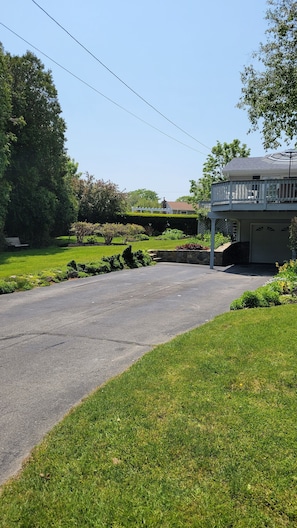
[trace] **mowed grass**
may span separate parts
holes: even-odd
[[[200,327],[154,349],[121,375],[101,387],[57,425],[34,452],[18,478],[4,486],[0,500],[0,527],[44,528],[59,527],[137,528],[144,526],[151,528],[261,528],[297,527],[297,435],[296,431],[297,401],[297,377],[296,368],[297,348],[296,305],[269,308],[245,310],[227,313]]]
[[[103,244],[103,239],[98,239],[102,245],[67,247],[52,246],[47,248],[37,249],[30,249],[25,250],[4,252],[0,253],[0,278],[8,277],[14,275],[19,275],[34,274],[48,270],[65,266],[72,260],[83,263],[86,262],[98,261],[103,257],[112,255],[123,252],[127,245],[131,245],[133,251],[154,249],[174,249],[181,244],[192,241],[192,239],[172,240],[159,240],[152,238],[146,241],[123,244],[121,239],[114,239],[114,243],[109,246]],[[66,241],[75,242],[74,236],[71,240],[65,237]]]

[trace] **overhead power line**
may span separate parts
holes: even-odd
[[[151,124],[145,120],[135,114],[104,94],[72,72],[35,46],[28,41],[10,28],[6,25],[4,23],[0,22],[1,25],[24,42],[44,56],[59,67],[76,79],[108,101],[127,113],[146,125],[162,134],[163,135],[184,146],[187,148],[199,153],[205,155],[204,153],[193,147],[189,145],[166,133],[157,127]]]
[[[75,37],[63,26],[41,6],[34,0],[32,0],[35,5],[42,11],[72,39],[82,48],[104,68],[135,95],[147,105],[156,112],[167,121],[179,130],[199,144],[209,150],[211,150],[210,148],[198,140],[170,119],[160,111],[153,105],[142,96],[135,90],[131,87],[122,79],[107,66],[95,55]]]

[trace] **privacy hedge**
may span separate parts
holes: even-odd
[[[193,235],[197,234],[197,215],[184,215],[180,214],[176,215],[164,214],[138,213],[125,213],[117,216],[117,222],[138,224],[146,228],[151,225],[154,234],[160,234],[167,228],[182,230],[186,235]]]

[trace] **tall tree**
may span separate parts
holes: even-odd
[[[45,244],[54,232],[58,215],[63,215],[68,209],[68,194],[65,187],[66,162],[64,145],[65,141],[65,123],[61,116],[61,110],[58,100],[57,92],[53,82],[51,72],[45,70],[40,60],[32,52],[28,52],[22,57],[8,55],[9,67],[12,78],[12,115],[17,119],[23,118],[23,126],[19,126],[17,130],[10,128],[16,134],[16,141],[12,144],[10,164],[6,171],[6,176],[11,188],[10,201],[6,218],[5,229],[8,234],[17,235],[29,242],[37,244]],[[70,222],[77,219],[73,216]]]
[[[131,191],[127,193],[127,198],[129,208],[135,207],[152,208],[159,208],[159,198],[156,192],[146,189],[136,189],[138,190]]]
[[[7,63],[7,59],[1,45],[0,46],[0,234],[2,233],[7,212],[8,200],[9,202],[10,187],[9,183],[5,177],[5,170],[8,166],[10,155],[10,144],[13,139],[13,134],[8,132],[8,124],[11,117],[11,79]]]
[[[67,156],[64,156],[64,166],[61,173],[61,177],[58,179],[56,193],[58,200],[56,212],[56,219],[54,227],[54,233],[56,236],[68,233],[71,224],[77,220],[79,207],[78,199],[76,195],[77,183],[82,174],[82,173],[78,171],[78,163],[74,160]]]
[[[203,176],[197,182],[194,180],[190,180],[191,187],[190,188],[190,192],[192,196],[192,203],[194,205],[202,201],[209,201],[211,194],[211,184],[223,180],[224,180],[223,171],[224,166],[235,157],[249,157],[250,151],[246,144],[240,144],[239,139],[235,139],[230,143],[220,143],[218,140],[216,145],[212,148],[211,153],[207,157],[206,161],[203,166]]]
[[[251,125],[250,132],[260,128],[263,138],[264,149],[277,148],[284,140],[288,145],[293,139],[296,145],[297,125],[297,35],[296,29],[297,23],[297,2],[292,0],[267,0],[268,8],[266,14],[266,18],[268,22],[268,28],[265,33],[267,38],[266,44],[261,43],[258,50],[252,55],[259,65],[259,70],[253,64],[245,67],[241,75],[242,85],[242,95],[238,104],[238,108],[246,108]]]
[[[99,180],[95,180],[94,176],[87,173],[85,179],[80,178],[76,183],[76,194],[79,205],[78,220],[94,223],[114,222],[117,214],[126,211],[126,195],[118,189],[117,185],[109,181]]]

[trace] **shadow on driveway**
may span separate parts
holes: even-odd
[[[277,268],[275,264],[241,264],[239,265],[232,265],[223,272],[228,273],[250,276],[275,276],[278,272]]]

